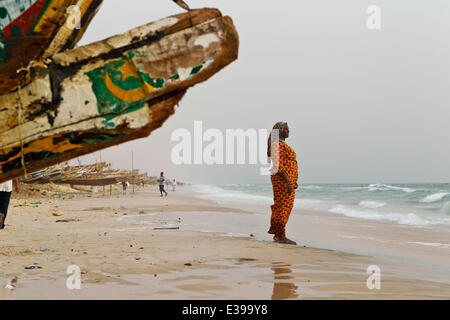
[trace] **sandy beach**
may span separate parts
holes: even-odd
[[[161,198],[155,186],[137,189],[124,196],[117,188],[111,197],[108,192],[95,194],[60,187],[45,191],[39,185],[33,190],[28,189],[12,199],[5,230],[0,231],[0,269],[0,299],[450,299],[450,278],[448,274],[448,249],[416,244],[421,243],[433,243],[434,238],[448,236],[448,231],[440,232],[397,227],[388,223],[364,221],[296,208],[288,225],[288,232],[298,242],[297,246],[274,243],[266,232],[269,220],[269,209],[262,205],[243,205],[237,201],[228,205],[202,198],[188,186]],[[81,271],[81,289],[67,289],[67,267],[77,265]],[[367,286],[367,267],[377,265],[381,270],[381,288],[370,290]],[[419,233],[423,241],[413,241]],[[411,243],[398,248],[400,242]],[[33,269],[24,269],[30,266],[42,267]]]

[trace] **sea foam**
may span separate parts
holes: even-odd
[[[443,248],[450,248],[450,244],[435,243],[419,242],[407,242],[409,243],[421,245],[426,246],[436,247]]]
[[[383,202],[369,201],[361,201],[360,203],[359,201],[359,206],[363,208],[374,209],[383,207],[387,204]]]
[[[429,203],[441,201],[443,199],[448,195],[450,195],[450,193],[442,192],[438,193],[435,193],[427,196],[421,200],[420,201],[420,202],[425,203]]]
[[[411,193],[417,191],[414,189],[404,187],[392,186],[391,185],[376,183],[378,184],[371,184],[367,187],[369,191],[402,191],[406,193]]]
[[[226,190],[222,188],[217,186],[205,185],[195,185],[194,190],[201,194],[200,198],[222,200],[236,200],[252,202],[269,204],[269,203],[273,202],[272,198],[267,196],[257,195],[247,193],[243,192],[230,190]]]
[[[343,206],[344,205],[338,205],[329,210],[329,211],[334,213],[341,214],[348,217],[359,218],[371,220],[380,220],[393,221],[402,224],[416,226],[425,226],[430,224],[429,220],[424,219],[413,213],[404,213],[406,214],[398,213],[385,213],[361,210],[357,210]]]

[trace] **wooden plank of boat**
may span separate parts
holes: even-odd
[[[16,89],[20,79],[17,70],[28,66],[30,62],[44,59],[64,50],[71,49],[79,40],[101,5],[102,0],[1,0],[0,5],[0,94],[4,94]],[[27,77],[27,82],[34,80],[35,76]]]
[[[61,184],[80,185],[88,186],[101,186],[114,184],[118,183],[118,182],[117,178],[100,178],[98,179],[82,179],[62,180],[57,183]]]
[[[47,169],[32,173],[26,178],[22,178],[20,181],[24,183],[37,183],[37,181],[40,181],[46,174],[49,170]]]
[[[174,107],[181,99],[189,87],[206,80],[236,59],[238,55],[239,39],[231,18],[222,16],[218,9],[200,9],[166,18],[105,40],[57,54],[45,62],[31,69],[31,73],[40,74],[38,78],[22,89],[0,97],[0,182],[23,175],[25,171],[31,172],[101,149],[127,141],[147,136],[174,113]]]

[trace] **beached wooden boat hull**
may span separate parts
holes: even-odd
[[[20,89],[0,97],[0,182],[32,172],[91,152],[134,139],[147,136],[166,121],[189,87],[206,80],[237,58],[239,42],[237,33],[230,17],[223,17],[217,9],[200,9],[177,15],[134,29],[124,34],[85,46],[55,54],[51,58],[31,64],[28,78],[36,79]]]
[[[0,94],[4,94],[16,89],[21,77],[16,71],[21,68],[26,68],[31,61],[38,61],[52,56],[57,53],[72,48],[80,39],[90,22],[97,12],[103,0],[1,0],[0,5]],[[36,77],[32,76],[27,79],[28,83]]]
[[[113,177],[114,178],[109,178],[89,179],[83,179],[63,180],[56,183],[60,184],[78,185],[89,186],[104,186],[119,183],[120,179]]]

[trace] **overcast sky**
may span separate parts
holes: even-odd
[[[167,176],[190,182],[215,183],[249,183],[268,182],[268,177],[259,175],[259,165],[247,166],[174,165],[171,161],[171,149],[177,144],[169,139],[176,128],[185,128],[192,131],[194,120],[202,120],[204,129],[217,128],[221,130],[237,128],[270,129],[276,121],[288,121],[292,133],[287,142],[295,149],[300,166],[301,183],[391,182],[450,182],[450,2],[446,0],[423,1],[415,0],[339,0],[187,0],[191,7],[218,7],[224,15],[232,16],[240,36],[240,55],[238,60],[207,81],[190,89],[175,114],[159,129],[146,138],[131,142],[102,151],[102,159],[112,162],[115,167],[131,168],[131,150],[134,150],[135,167],[154,174],[165,171]],[[79,44],[84,44],[103,39],[141,25],[183,11],[169,0],[106,0]],[[367,30],[367,6],[375,4],[381,8],[381,30]],[[81,158],[82,163],[92,162],[100,158],[98,153]]]

